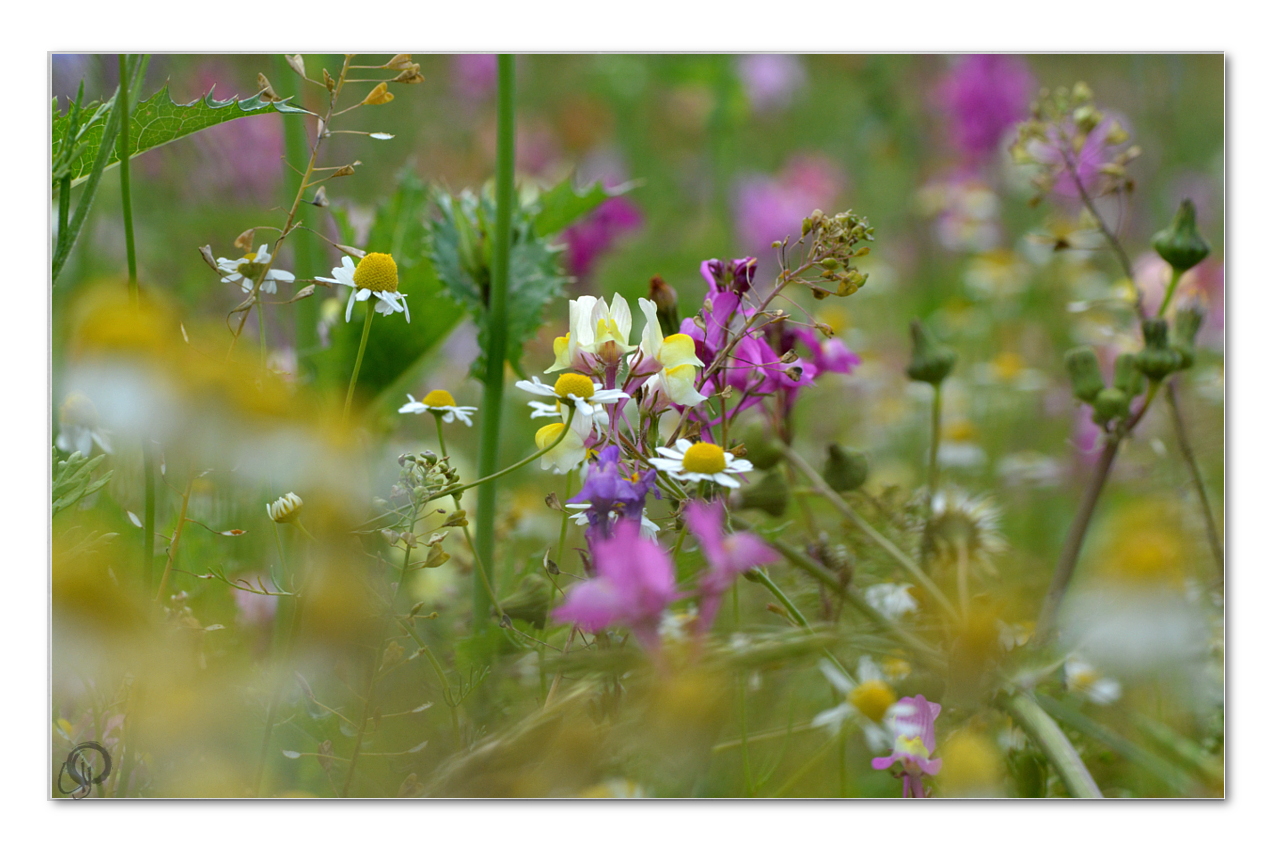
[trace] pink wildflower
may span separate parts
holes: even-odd
[[[1005,131],[1028,113],[1028,105],[1035,86],[1035,80],[1021,57],[995,54],[977,54],[958,57],[938,86],[936,100],[947,115],[952,144],[972,160],[986,157],[995,152]]]
[[[700,628],[704,631],[710,628],[724,593],[728,591],[738,576],[753,568],[779,559],[779,555],[754,534],[739,532],[725,536],[723,531],[724,513],[723,503],[692,502],[685,508],[685,520],[689,529],[698,539],[709,565],[699,585],[701,596],[699,611]]]
[[[629,627],[640,643],[651,650],[659,646],[658,628],[664,609],[677,597],[674,565],[662,547],[642,536],[639,522],[629,519],[617,521],[612,538],[591,541],[591,550],[596,576],[573,587],[566,596],[565,603],[552,612],[552,616],[561,622],[574,623],[586,631],[597,633],[610,626]]]
[[[941,711],[941,705],[927,701],[923,695],[901,699],[885,713],[888,726],[895,739],[892,753],[888,756],[872,758],[872,768],[879,770],[889,769],[895,762],[901,762],[901,770],[896,773],[902,777],[904,798],[922,798],[927,795],[922,780],[923,775],[937,775],[942,765],[941,758],[929,758],[936,747],[934,723]]]

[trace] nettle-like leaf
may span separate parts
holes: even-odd
[[[479,329],[480,354],[471,367],[472,376],[484,380],[490,341],[489,305],[492,249],[492,224],[496,217],[496,205],[491,195],[465,191],[455,197],[441,191],[435,194],[436,215],[430,225],[430,246],[433,263],[447,293],[471,314]],[[507,297],[507,350],[504,356],[516,372],[523,374],[520,362],[524,344],[538,332],[548,303],[561,295],[568,280],[562,273],[558,258],[561,248],[553,245],[538,231],[536,220],[541,208],[537,201],[514,210],[509,287]],[[554,220],[569,222],[561,212]]]
[[[534,231],[538,236],[548,237],[558,233],[599,206],[611,197],[627,192],[628,186],[609,190],[599,180],[583,188],[576,188],[571,176],[538,196],[536,214],[534,218]]]
[[[464,308],[445,295],[427,247],[426,213],[429,202],[429,188],[408,168],[399,175],[396,191],[378,207],[363,249],[391,254],[397,264],[400,292],[406,296],[412,322],[406,324],[402,314],[374,318],[376,327],[368,342],[358,384],[366,400],[394,391],[419,364],[453,329],[464,315]],[[332,347],[317,359],[327,361],[325,373],[342,377],[354,360],[359,341],[364,309],[357,309],[350,323],[342,323],[332,331]],[[343,241],[350,245],[355,238],[346,219],[335,209]],[[335,288],[335,295],[345,300],[350,293],[344,288]],[[310,272],[327,276],[328,270]]]
[[[174,103],[166,85],[151,97],[138,103],[129,115],[131,159],[144,152],[218,124],[243,117],[273,113],[308,113],[303,109],[289,104],[287,99],[275,102],[264,100],[258,95],[244,99],[216,100],[211,89],[207,97],[184,104]],[[57,167],[53,176],[54,182],[69,175],[74,186],[88,179],[100,149],[111,104],[92,103],[82,108],[78,127],[72,130],[71,109],[64,113],[56,111],[56,101],[52,125],[52,149]],[[118,165],[118,155],[113,149],[106,168]]]

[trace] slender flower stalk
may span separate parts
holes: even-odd
[[[345,424],[348,417],[370,331],[375,312],[373,305],[370,301],[366,306],[366,317],[344,405],[342,419]]]
[[[1077,798],[1103,798],[1102,794],[1079,755],[1057,724],[1032,696],[1023,691],[1011,695],[1003,694],[996,700],[1040,748],[1058,772],[1069,794]]]
[[[489,350],[482,408],[481,438],[478,461],[481,487],[477,496],[476,537],[479,547],[473,590],[473,627],[478,631],[485,623],[490,602],[489,584],[484,567],[493,566],[494,536],[497,491],[493,476],[497,469],[501,429],[507,332],[507,295],[509,280],[512,220],[514,199],[515,145],[514,57],[507,53],[498,57],[498,95],[496,189],[496,208],[488,312]]]

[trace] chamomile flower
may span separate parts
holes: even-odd
[[[754,469],[752,463],[744,459],[738,459],[715,444],[703,442],[694,443],[682,438],[676,441],[674,449],[665,447],[657,448],[661,457],[648,459],[654,467],[678,480],[690,482],[710,481],[729,488],[738,488],[742,483],[733,475],[741,475]]]
[[[1090,701],[1099,705],[1111,705],[1120,698],[1122,691],[1120,683],[1114,679],[1102,677],[1095,667],[1077,654],[1069,655],[1062,666],[1068,691],[1082,694]]]
[[[587,526],[590,522],[587,516],[587,510],[592,508],[592,503],[568,503],[564,505],[566,509],[579,510],[568,517],[579,526]],[[657,541],[657,535],[660,529],[658,525],[649,519],[647,515],[647,510],[642,510],[640,520],[641,533],[647,538],[653,541]],[[624,517],[617,510],[611,510],[607,513],[609,522],[615,522]]]
[[[893,736],[882,724],[889,709],[897,702],[898,698],[885,676],[868,655],[860,658],[854,681],[827,659],[819,660],[819,667],[829,682],[844,698],[840,704],[817,715],[811,723],[815,726],[826,726],[834,735],[848,719],[861,725],[868,748],[874,752],[893,746]]]
[[[356,265],[348,255],[343,257],[341,266],[332,269],[333,278],[316,277],[318,281],[344,285],[352,288],[345,315],[349,323],[356,302],[366,301],[371,297],[376,297],[378,301],[374,308],[379,313],[386,315],[403,312],[406,316],[406,322],[411,321],[405,295],[398,292],[398,272],[396,264],[391,255],[384,253],[370,252]]]
[[[415,400],[412,395],[407,395],[409,402],[401,406],[397,412],[418,414],[429,412],[441,418],[444,423],[452,423],[455,418],[472,427],[471,415],[477,411],[477,407],[458,406],[449,391],[437,389],[430,392],[420,401]]]
[[[56,441],[57,448],[65,453],[77,452],[86,457],[91,455],[94,445],[98,446],[104,453],[112,453],[112,447],[107,433],[100,425],[100,420],[97,410],[87,396],[77,391],[73,391],[67,397],[60,408],[59,431]]]
[[[555,398],[556,402],[552,404],[533,402],[529,404],[533,411],[530,418],[545,417],[561,417],[567,420],[578,435],[584,439],[591,434],[597,424],[605,424],[609,421],[605,406],[629,399],[629,395],[620,390],[605,390],[601,384],[592,381],[589,377],[576,373],[563,373],[552,387],[538,380],[516,382],[516,388],[536,395]],[[566,418],[566,406],[571,414]]]
[[[868,604],[887,619],[896,620],[918,609],[918,604],[911,592],[911,584],[883,583],[869,586],[864,591],[864,596]]]
[[[245,293],[251,292],[258,276],[263,274],[263,268],[268,267],[262,280],[260,291],[271,294],[277,293],[277,281],[290,282],[294,281],[294,275],[288,271],[268,268],[273,256],[267,250],[267,244],[262,244],[256,253],[249,253],[239,259],[217,258],[217,267],[223,274],[221,281],[225,283],[239,283]]]
[[[283,524],[295,521],[300,513],[303,506],[303,501],[296,493],[291,492],[266,505],[268,515],[274,522]]]

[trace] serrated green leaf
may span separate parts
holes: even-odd
[[[547,237],[558,233],[611,197],[625,191],[607,190],[599,180],[581,189],[575,189],[572,176],[539,195],[537,204],[538,210],[533,222],[535,233],[541,237]]]
[[[269,103],[258,96],[241,100],[234,98],[221,101],[214,98],[212,89],[205,98],[179,105],[171,99],[166,85],[149,98],[139,103],[130,115],[130,143],[131,159],[144,152],[224,122],[239,118],[270,113],[307,113],[303,109],[290,105],[287,100]],[[53,176],[55,182],[64,176],[70,176],[73,187],[87,179],[100,149],[110,105],[93,103],[82,109],[78,128],[72,137],[72,118],[70,109],[65,113],[54,112],[52,125],[52,147],[56,167]],[[105,168],[118,165],[118,154],[113,150]]]
[[[440,191],[435,197],[436,215],[430,224],[430,249],[435,267],[446,292],[472,315],[479,329],[480,354],[471,367],[472,376],[484,380],[489,348],[488,296],[492,242],[488,238],[495,215],[493,198],[465,191],[454,198]],[[535,207],[522,207],[515,212],[512,238],[510,288],[508,292],[507,360],[518,373],[522,373],[520,362],[524,344],[538,332],[548,303],[562,294],[567,278],[562,274],[558,261],[559,250],[538,234],[535,227]]]

